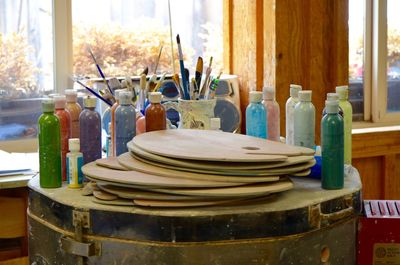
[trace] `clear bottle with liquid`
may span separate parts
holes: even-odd
[[[280,141],[280,111],[278,102],[275,99],[275,90],[271,87],[265,87],[263,90],[263,102],[262,102],[266,110],[267,114],[267,131],[268,139],[274,141]]]
[[[83,165],[83,155],[80,151],[80,142],[79,138],[73,138],[69,139],[69,148],[70,152],[66,154],[67,174],[67,179],[68,187],[71,188],[81,188],[83,185],[83,176],[81,168]]]
[[[294,114],[294,145],[306,147],[314,149],[315,145],[315,108],[311,101],[312,95],[312,91],[307,90],[305,91],[299,91],[299,102],[295,105]]]
[[[323,117],[321,123],[321,138],[322,160],[322,188],[327,189],[339,189],[343,188],[344,182],[344,124],[342,116],[339,113],[339,101],[326,101],[326,113]]]
[[[61,187],[62,182],[61,165],[61,147],[60,124],[58,117],[54,114],[55,106],[53,99],[47,99],[42,101],[42,106],[43,114],[39,117],[38,124],[39,157],[40,186],[43,188],[56,188]]]
[[[294,145],[294,133],[293,135],[294,129],[294,110],[295,106],[299,101],[298,93],[303,89],[300,85],[291,84],[290,87],[290,96],[286,102],[285,110],[286,118],[286,144]]]
[[[251,91],[249,95],[250,103],[246,109],[246,135],[267,139],[267,115],[266,110],[263,104],[261,103],[262,99],[262,92],[256,91]]]
[[[101,118],[99,113],[95,109],[97,101],[95,97],[88,97],[84,99],[84,105],[85,109],[81,112],[79,120],[80,122],[80,149],[83,154],[84,160],[84,164],[94,161],[101,158],[102,153],[101,136]]]
[[[115,112],[115,119],[114,130],[115,128],[116,157],[123,153],[128,152],[127,143],[132,140],[132,139],[136,134],[136,111],[132,104],[131,98],[132,96],[131,92],[121,92],[119,95],[119,104],[120,104],[117,108]]]
[[[348,86],[340,86],[336,87],[336,93],[338,93],[339,97],[339,105],[342,109],[343,111],[344,125],[344,158],[345,164],[349,164],[349,166],[352,162],[352,106],[350,102],[348,100],[348,93],[349,91]]]

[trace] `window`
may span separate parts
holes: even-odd
[[[83,1],[73,0],[0,0],[0,141],[25,138],[37,138],[37,120],[41,112],[41,98],[52,93],[63,91],[71,83],[67,82],[72,74],[88,77],[99,77],[97,70],[86,48],[86,44],[89,44],[105,74],[109,76],[122,76],[139,74],[144,67],[149,66],[149,74],[153,73],[160,46],[164,45],[157,72],[173,73],[170,44],[168,0],[87,0]],[[202,56],[206,64],[213,55],[213,67],[216,71],[222,68],[222,7],[223,1],[207,0],[170,0],[172,20],[174,55],[177,60],[176,34],[180,34],[185,60],[185,66],[193,71],[198,56]],[[71,38],[65,31],[71,27],[73,32]],[[175,62],[175,71],[178,72],[179,63]],[[72,53],[68,48],[72,46]],[[73,60],[67,60],[73,56]]]
[[[51,0],[35,1],[23,0],[19,1],[9,0],[2,0],[0,3],[0,141],[9,139],[28,138],[36,137],[37,129],[36,122],[41,112],[40,97],[53,92],[52,55],[52,28],[51,26],[52,16]]]
[[[400,121],[400,18],[397,13],[400,8],[400,1],[396,0],[382,0],[378,1],[364,0],[349,0],[349,80],[351,100],[354,110],[353,120],[370,120],[374,122],[396,122]],[[358,102],[362,102],[362,107]]]
[[[155,69],[160,47],[162,51],[157,71],[159,74],[164,72],[173,73],[173,68],[175,64],[175,72],[179,71],[175,34],[180,34],[185,61],[185,65],[193,74],[198,56],[202,56],[206,64],[212,55],[214,69],[222,69],[222,1],[171,0],[170,4],[174,53],[174,65],[171,59],[171,44],[169,22],[169,0],[90,0],[84,1],[72,0],[73,45],[74,59],[74,74],[95,77],[99,76],[86,47],[90,46],[99,64],[105,73],[110,76],[138,75],[145,67],[149,67],[149,74],[153,74]],[[96,5],[96,9],[91,8]]]

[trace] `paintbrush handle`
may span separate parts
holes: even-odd
[[[182,82],[184,95],[184,99],[188,100],[190,99],[188,87],[188,81],[185,74],[183,59],[179,61],[180,65],[182,78]]]
[[[78,80],[76,80],[76,82],[85,88],[94,95],[105,103],[111,107],[112,105],[109,101],[105,99],[101,96],[95,91],[91,88],[87,86]]]

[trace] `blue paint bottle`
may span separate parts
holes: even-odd
[[[136,134],[136,113],[135,109],[132,105],[131,98],[131,92],[121,92],[119,96],[119,104],[120,104],[117,108],[115,112],[115,120],[114,118],[115,126],[114,125],[115,132],[116,156],[117,156],[123,153],[128,152],[127,143],[132,140],[132,139]]]
[[[246,135],[262,138],[267,139],[267,115],[266,110],[263,104],[261,103],[263,94],[258,91],[250,91],[250,103],[246,109]]]

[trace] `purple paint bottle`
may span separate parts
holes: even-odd
[[[83,154],[84,164],[94,161],[101,158],[102,151],[101,148],[101,118],[99,113],[95,111],[96,103],[96,98],[88,97],[84,99],[84,109],[81,113],[79,117],[80,129],[80,149]]]

